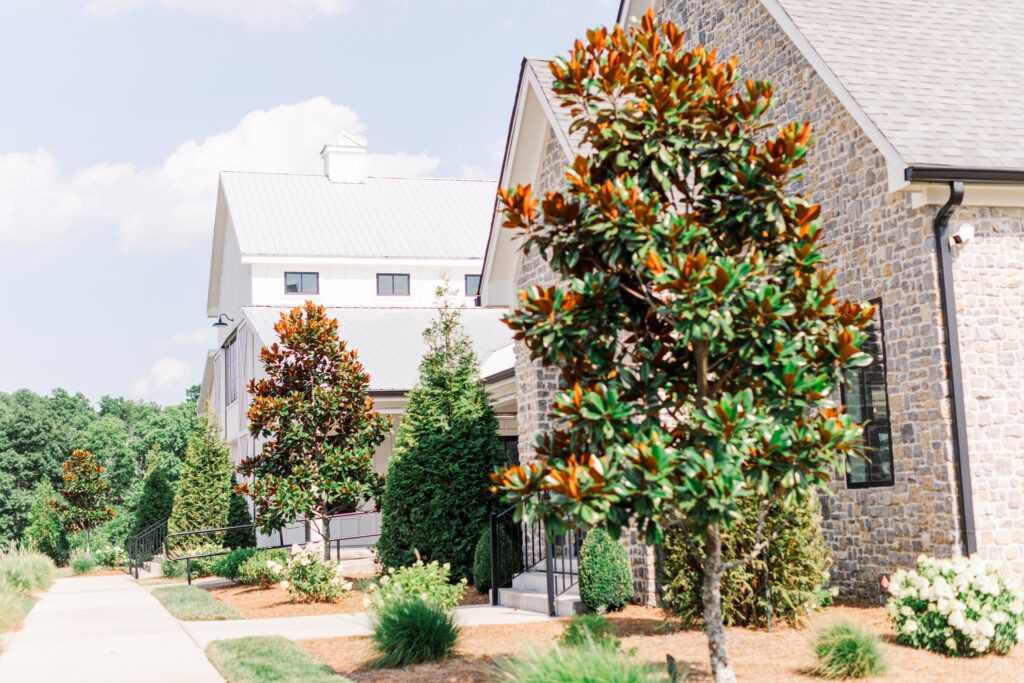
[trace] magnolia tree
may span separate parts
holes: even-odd
[[[494,483],[530,517],[541,516],[551,533],[560,532],[564,517],[581,526],[602,525],[615,535],[634,523],[649,544],[661,543],[666,527],[680,525],[702,544],[704,620],[715,681],[735,681],[726,650],[720,591],[722,574],[756,556],[771,538],[764,530],[765,513],[774,504],[795,505],[827,483],[834,468],[856,447],[862,430],[828,398],[845,368],[871,360],[859,350],[873,307],[838,300],[832,274],[823,264],[817,206],[787,189],[804,163],[810,132],[806,124],[789,123],[771,133],[764,119],[773,95],[769,83],[738,80],[736,60],[722,63],[704,47],[685,48],[682,32],[672,23],[657,25],[650,11],[638,27],[594,30],[551,66],[555,89],[582,139],[581,152],[567,170],[565,187],[537,202],[529,186],[500,191],[507,227],[523,233],[525,251],[538,250],[557,275],[560,285],[526,289],[508,322],[535,360],[561,370],[549,431],[538,438],[535,461],[494,474]],[[750,553],[731,561],[723,560],[722,535],[752,506],[758,536]],[[740,507],[750,497],[758,504]]]
[[[60,496],[50,501],[67,528],[76,532],[85,532],[86,540],[86,553],[90,552],[91,530],[114,517],[115,511],[109,504],[111,497],[111,486],[106,480],[104,474],[105,468],[94,454],[85,450],[74,450],[69,459],[63,463],[63,472]]]
[[[335,513],[351,510],[366,499],[378,500],[383,484],[382,477],[373,471],[373,452],[390,430],[390,419],[377,413],[368,394],[369,377],[354,352],[338,337],[338,321],[328,316],[324,307],[308,302],[282,315],[275,328],[280,340],[260,352],[267,378],[250,381],[248,389],[253,399],[248,411],[251,435],[267,438],[260,452],[241,460],[238,470],[251,480],[238,486],[238,492],[252,497],[257,523],[267,533],[301,517],[310,521],[315,531],[324,539],[324,554],[329,553],[330,529],[326,519]]]

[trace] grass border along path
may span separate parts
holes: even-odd
[[[280,636],[263,636],[211,642],[206,649],[207,657],[228,683],[259,683],[301,681],[305,683],[351,683],[349,679],[343,678],[326,665],[319,662],[296,644]]]
[[[167,586],[153,589],[151,593],[173,616],[180,620],[191,621],[213,621],[237,619],[241,619],[242,615],[233,607],[217,601],[208,591],[192,586]]]

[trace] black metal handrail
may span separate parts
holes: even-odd
[[[251,524],[167,533],[163,539],[164,558],[172,562],[185,561],[187,582],[190,586],[192,580],[191,569],[191,560],[225,555],[231,552],[230,548],[214,552],[172,556],[171,551],[171,539],[200,535],[209,535],[239,530],[256,530],[257,524]],[[328,550],[333,546],[336,559],[340,561],[341,555],[342,542],[363,538],[380,537],[380,531],[368,534],[341,535],[328,541]],[[333,515],[325,519],[328,525],[336,519],[356,517],[364,515],[378,514],[374,511],[358,511]],[[303,547],[308,544],[318,541],[307,540],[298,543],[282,544],[271,546],[261,546],[259,550],[271,550],[296,546]]]
[[[168,524],[169,518],[164,518],[127,539],[126,544],[129,557],[129,573],[137,579],[139,578],[139,570],[142,564],[149,561],[156,555],[157,551],[163,547],[164,541],[168,533]]]

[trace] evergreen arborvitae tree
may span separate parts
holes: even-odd
[[[233,473],[230,479],[232,490],[229,504],[228,519],[228,527],[249,526],[254,525],[246,498],[236,491],[237,483]],[[225,533],[224,546],[231,549],[255,547],[256,543],[255,528],[247,529],[237,529]]]
[[[450,562],[453,578],[472,578],[474,547],[487,522],[491,500],[488,475],[504,462],[496,419],[478,372],[477,361],[456,309],[449,306],[447,287],[438,290],[440,302],[437,318],[424,333],[428,349],[420,364],[418,385],[411,390],[388,471],[382,505],[382,533],[376,549],[385,568],[412,564],[416,549],[425,561]]]
[[[56,496],[55,490],[48,479],[42,479],[35,489],[28,524],[24,534],[24,542],[30,548],[48,556],[59,566],[65,565],[69,559],[70,549],[67,535],[57,512],[50,503]]]
[[[189,531],[227,526],[233,468],[229,451],[226,444],[219,437],[212,417],[205,417],[191,438],[186,453],[169,521],[169,532]],[[198,535],[187,537],[179,537],[174,544],[176,548],[193,548],[206,544],[222,542],[221,535]]]
[[[144,479],[142,492],[136,507],[133,526],[131,534],[136,534],[169,517],[173,508],[174,500],[174,491],[168,479],[165,468],[158,464],[153,467]]]

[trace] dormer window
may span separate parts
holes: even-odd
[[[319,294],[319,278],[317,272],[284,272],[285,294],[310,294],[315,295]]]
[[[467,274],[465,277],[465,296],[470,297],[475,297],[479,295],[480,291],[481,275],[477,274]]]
[[[410,296],[410,274],[379,273],[376,275],[377,281],[377,296]]]

